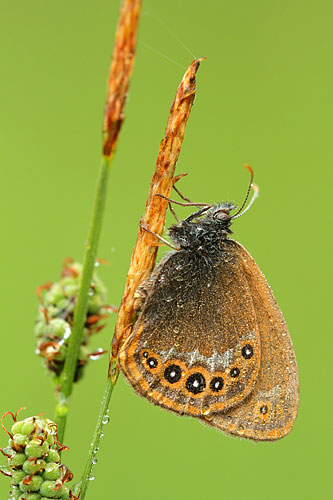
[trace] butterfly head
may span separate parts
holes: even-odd
[[[224,202],[210,207],[205,207],[191,215],[184,220],[174,225],[169,228],[169,234],[172,240],[182,249],[186,249],[205,252],[215,251],[220,245],[220,241],[228,237],[232,232],[230,228],[232,217],[229,213],[237,207],[229,202]]]

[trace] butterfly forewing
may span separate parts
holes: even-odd
[[[176,412],[200,417],[231,408],[243,401],[254,388],[260,365],[260,339],[255,310],[248,282],[239,266],[238,257],[233,250],[224,252],[216,261],[191,252],[179,251],[165,257],[141,289],[143,303],[132,333],[119,355],[121,369],[136,391],[154,403]]]
[[[253,390],[244,403],[227,411],[209,416],[206,422],[228,433],[255,440],[273,440],[281,438],[291,430],[297,414],[299,397],[298,374],[296,360],[291,339],[286,324],[272,292],[254,260],[244,248],[237,242],[230,240],[226,243],[236,255],[240,257],[240,269],[247,282],[253,302],[260,334],[261,356],[261,362],[258,378]]]

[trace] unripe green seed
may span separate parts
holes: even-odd
[[[54,463],[50,463],[48,464],[47,464],[43,473],[43,478],[46,480],[55,480],[59,479],[62,475],[62,472],[60,466],[59,468],[59,464]]]
[[[62,500],[69,500],[69,495],[70,491],[69,488],[65,487],[64,486],[64,491],[62,496],[61,499]]]
[[[8,459],[8,465],[13,468],[22,466],[23,464],[26,460],[26,456],[24,453],[20,453],[16,452]]]
[[[58,318],[54,318],[56,319],[52,319],[48,325],[48,332],[50,336],[56,336],[62,338],[67,334],[68,334],[70,329],[68,323],[62,319]]]
[[[27,436],[22,434],[14,434],[13,439],[16,445],[21,446],[25,446],[28,442],[29,440]]]
[[[28,484],[24,484],[24,479],[20,482],[19,486],[22,492],[37,492],[41,488],[43,481],[42,477],[40,476],[34,475],[36,476],[29,477],[29,483]]]
[[[11,428],[11,432],[13,435],[23,433],[21,432],[24,421],[18,421],[13,424]]]
[[[29,435],[33,432],[35,428],[35,424],[34,419],[24,419],[26,420],[22,421],[21,434],[25,435]]]
[[[45,458],[46,462],[53,462],[60,463],[60,456],[58,452],[56,450],[50,449],[48,454]]]
[[[19,500],[40,500],[41,498],[40,494],[36,493],[23,493],[19,498]]]
[[[48,433],[47,439],[48,440],[46,440],[49,445],[52,446],[54,443],[55,442],[54,435],[50,433],[49,435]]]
[[[20,470],[14,470],[12,473],[11,482],[13,485],[17,485],[22,481],[26,474],[23,470],[19,469]]]
[[[33,457],[38,458],[42,457],[43,453],[43,449],[41,445],[33,442],[28,444],[27,445],[25,448],[25,453],[27,457]]]
[[[22,469],[27,475],[38,472],[44,470],[46,466],[46,461],[41,459],[37,460],[29,460],[29,459],[24,462]]]
[[[51,481],[45,480],[47,481],[44,481],[40,488],[40,493],[48,498],[59,498],[63,495],[64,491],[64,488],[62,484],[57,481]],[[59,489],[59,485],[61,485],[60,487]]]
[[[12,500],[13,499],[18,500],[20,497],[22,492],[18,486],[12,486],[10,492],[10,497],[8,497]]]

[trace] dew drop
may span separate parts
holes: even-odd
[[[175,326],[173,330],[174,332],[175,333],[179,333],[180,329],[177,325],[176,328]]]
[[[95,480],[95,476],[91,474],[89,477],[89,481],[91,481]]]
[[[97,464],[98,460],[96,457],[93,457],[92,460],[92,464],[95,465]]]
[[[91,289],[89,289],[88,294],[89,296],[93,296],[94,295],[94,291]]]
[[[65,339],[68,339],[70,337],[71,333],[71,328],[69,324],[67,323],[65,331],[63,335],[64,340]]]
[[[98,348],[95,354],[90,356],[91,361],[92,360],[96,360],[101,358],[100,357],[104,351],[101,347],[99,348]]]
[[[94,264],[95,267],[99,267],[100,265],[101,264],[97,261],[95,261]]]
[[[200,412],[201,410],[201,414],[206,415],[208,415],[210,413],[210,409],[209,405],[205,405],[201,408]]]
[[[110,417],[108,415],[104,415],[102,422],[104,425],[108,423],[109,423],[110,419]]]

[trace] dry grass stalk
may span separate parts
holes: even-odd
[[[121,126],[124,119],[124,115],[123,111],[127,96],[129,84],[135,57],[135,50],[139,17],[141,6],[141,0],[124,0],[122,4],[121,11],[116,33],[115,45],[113,53],[109,76],[103,130],[103,154],[107,157],[111,157],[114,151]]]
[[[179,86],[171,108],[164,138],[161,142],[154,173],[151,183],[144,216],[141,222],[146,227],[158,235],[162,235],[165,221],[165,216],[168,204],[167,200],[154,195],[158,193],[169,197],[175,179],[174,174],[182,143],[184,138],[185,128],[195,96],[196,86],[195,76],[202,59],[196,59],[189,66]],[[130,334],[134,313],[134,295],[137,288],[148,276],[154,268],[158,247],[157,239],[147,232],[139,228],[137,241],[131,257],[130,267],[127,276],[125,290],[122,300],[114,333],[110,366],[115,362],[120,348]],[[111,368],[109,374],[112,378]]]

